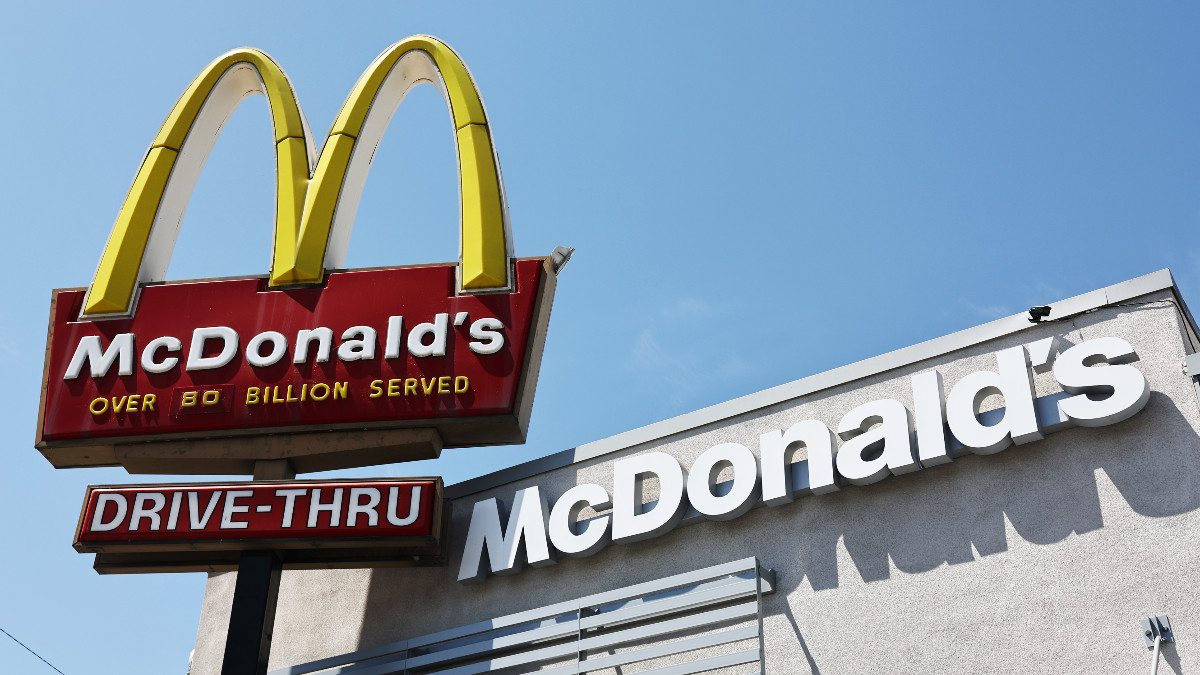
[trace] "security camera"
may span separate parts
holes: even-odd
[[[1030,319],[1028,320],[1032,323],[1040,323],[1045,318],[1049,316],[1051,312],[1051,306],[1036,306],[1029,309]]]

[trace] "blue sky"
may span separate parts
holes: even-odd
[[[364,468],[339,476],[441,475],[454,482],[1169,266],[1192,305],[1200,302],[1200,94],[1200,9],[1185,3],[525,3],[211,4],[8,4],[0,30],[0,119],[7,130],[0,180],[8,280],[0,299],[0,410],[6,462],[0,484],[4,537],[0,579],[0,625],[67,673],[183,673],[196,635],[204,575],[100,576],[69,546],[86,484],[132,482],[118,469],[54,470],[33,448],[50,290],[88,284],[120,204],[156,129],[191,78],[219,54],[238,45],[263,48],[287,69],[319,143],[358,74],[388,45],[416,32],[439,36],[460,53],[481,88],[504,173],[518,256],[544,255],[560,244],[578,249],[559,284],[527,445],[446,451],[437,462]],[[402,106],[376,157],[348,252],[351,267],[450,261],[457,251],[457,191],[450,119],[435,88],[422,86]],[[196,188],[167,278],[176,279],[266,273],[274,208],[272,144],[265,101],[248,100],[226,127]],[[0,672],[54,672],[0,634]]]

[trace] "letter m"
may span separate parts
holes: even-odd
[[[92,378],[104,377],[119,358],[118,374],[124,376],[131,375],[133,371],[134,347],[134,333],[122,333],[114,337],[107,350],[102,352],[100,336],[86,336],[81,338],[64,376],[64,380],[73,380],[79,376],[86,360],[89,366]]]
[[[524,540],[526,557],[531,565],[541,567],[555,562],[548,546],[546,526],[547,502],[537,486],[516,492],[506,532],[501,530],[501,504],[494,498],[478,502],[474,506],[458,578],[463,583],[482,581],[488,572],[483,568],[483,555],[486,548],[491,573],[498,574],[515,574],[523,568],[519,558],[520,543]]]

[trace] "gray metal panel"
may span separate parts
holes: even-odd
[[[584,607],[596,609],[606,608],[608,613],[618,609],[625,610],[641,607],[663,600],[666,594],[674,590],[670,588],[632,598],[610,602],[580,605]],[[745,579],[745,572],[732,576],[726,576],[696,583],[690,583],[686,585],[688,589],[687,594],[694,594],[721,588],[727,587],[731,584],[752,582],[754,578]],[[678,594],[674,597],[682,596]]]
[[[757,615],[757,601],[752,601],[733,606],[637,627],[582,639],[577,644],[580,650],[590,650],[613,646],[626,641],[635,641],[667,635],[708,625]]]
[[[686,664],[681,664],[643,672],[637,675],[690,675],[720,668],[758,661],[758,650],[745,650],[745,651],[719,656],[712,657]]]
[[[443,670],[432,671],[429,675],[477,675],[501,668],[507,668],[545,661],[577,653],[577,645],[574,641],[563,644],[499,657],[486,661],[451,668]]]
[[[298,673],[307,673],[313,675],[386,675],[403,672],[405,665],[405,660],[403,656],[396,658],[388,658],[389,654],[368,660],[361,660],[351,664],[332,667],[327,669],[292,671]],[[272,671],[267,675],[272,675],[285,670]]]
[[[747,626],[713,634],[700,636],[612,655],[587,660],[579,664],[581,672],[630,664],[682,653],[699,649],[758,637],[758,626]],[[751,661],[758,661],[758,653],[756,648],[750,652],[752,656]],[[709,666],[698,670],[686,670],[680,672],[700,672],[714,667]],[[726,665],[733,665],[749,662],[744,660],[735,660]],[[739,652],[723,656],[740,658]],[[693,666],[707,659],[702,660],[680,666]]]
[[[757,563],[754,557],[735,561],[596,594],[575,600],[537,608],[473,624],[410,639],[406,643],[410,650],[497,629],[535,621],[576,611],[580,607],[600,606],[685,586],[693,585],[713,578],[738,574],[755,570]]]
[[[467,665],[436,672],[442,675],[473,675],[494,669],[530,664],[575,654],[582,650],[616,645],[626,640],[633,641],[667,634],[757,613],[757,601],[715,611],[620,631],[616,633],[542,648],[502,657],[481,663]],[[648,618],[670,612],[677,612],[705,605],[723,602],[741,595],[754,595],[756,588],[755,580],[745,580],[731,587],[695,591],[662,601],[646,603],[593,617],[558,633],[559,637],[585,629],[618,624]],[[474,645],[419,657],[410,657],[406,665],[410,668],[423,667],[462,657],[535,642],[531,632],[512,636],[514,640],[488,640],[478,648]],[[747,628],[757,637],[758,626],[752,626]],[[722,644],[710,641],[706,644]]]
[[[754,556],[525,611],[431,634],[274,671],[270,675],[298,675],[316,673],[323,675],[381,675],[404,672],[408,669],[445,666],[440,675],[474,675],[500,668],[528,665],[640,640],[653,639],[755,616],[761,611],[759,593],[773,591],[774,573],[761,568]],[[656,617],[695,610],[699,612],[599,635],[584,637],[586,630],[648,620]],[[664,649],[690,650],[691,638],[635,652],[649,655],[636,660],[652,659]],[[720,636],[741,634],[728,632],[703,637],[705,646],[720,644]],[[750,601],[704,612],[703,607],[730,602],[743,597]],[[577,664],[552,668],[548,672],[577,672]],[[762,627],[754,625],[744,629],[749,637],[759,637]],[[487,659],[488,654],[514,650],[518,651]],[[433,648],[431,652],[414,654],[414,650]],[[475,663],[460,663],[473,658],[485,659]],[[556,639],[565,642],[538,647]],[[589,610],[599,613],[581,618]]]
[[[757,590],[756,580],[750,579],[718,587],[642,603],[638,605],[584,618],[579,623],[584,630],[606,626],[612,626],[636,620],[640,620],[667,613],[682,611],[704,605],[727,601],[743,596],[753,596]]]
[[[401,659],[353,666],[343,669],[332,670],[327,673],[322,672],[318,675],[392,675],[398,673],[403,673],[406,665],[405,661],[402,657]]]
[[[853,381],[906,366],[1032,328],[1026,313],[1020,313],[778,386],[593,442],[486,475],[446,486],[445,493],[452,500],[566,466],[637,446]],[[1063,318],[1167,289],[1179,296],[1169,270],[1164,269],[1101,289],[1052,303],[1051,319]]]
[[[537,675],[575,675],[586,672],[583,668],[587,661],[583,661],[535,671]]]
[[[1185,320],[1184,322],[1188,339],[1188,344],[1189,350],[1193,352],[1200,351],[1200,336],[1197,335],[1200,328],[1182,296],[1178,293],[1177,287],[1172,289],[1175,300]]]
[[[1200,352],[1186,355],[1185,368],[1186,366],[1187,375],[1194,378],[1195,377],[1200,376]]]
[[[1107,296],[1107,302],[1111,304],[1119,303],[1167,288],[1175,288],[1175,282],[1169,269],[1164,268],[1155,272],[1109,286],[1104,290]]]
[[[491,620],[472,624],[414,638],[408,640],[408,649],[414,649],[490,631],[543,620],[549,617],[556,617],[577,610],[579,601],[568,601],[508,615]]]
[[[267,675],[303,675],[360,662],[379,657],[404,652],[408,641],[399,641],[350,653],[272,671]],[[328,673],[322,672],[321,675],[334,675],[342,673],[359,672],[352,667],[348,669],[329,670]]]
[[[774,593],[776,589],[776,573],[774,569],[759,567],[760,589],[760,594],[765,595]]]
[[[577,622],[572,622],[555,624],[513,634],[489,639],[427,654],[409,657],[407,666],[411,668],[421,667],[459,659],[500,649],[504,649],[577,634],[578,630]]]

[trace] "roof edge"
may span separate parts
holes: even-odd
[[[730,418],[963,349],[1032,328],[1027,313],[1020,313],[882,354],[638,428],[444,487],[446,496],[453,499],[646,443],[662,439]],[[1195,322],[1183,301],[1169,269],[1164,269],[1050,304],[1052,312],[1048,320],[1065,318],[1164,290],[1171,290],[1179,301],[1180,309],[1193,336],[1198,332]]]

